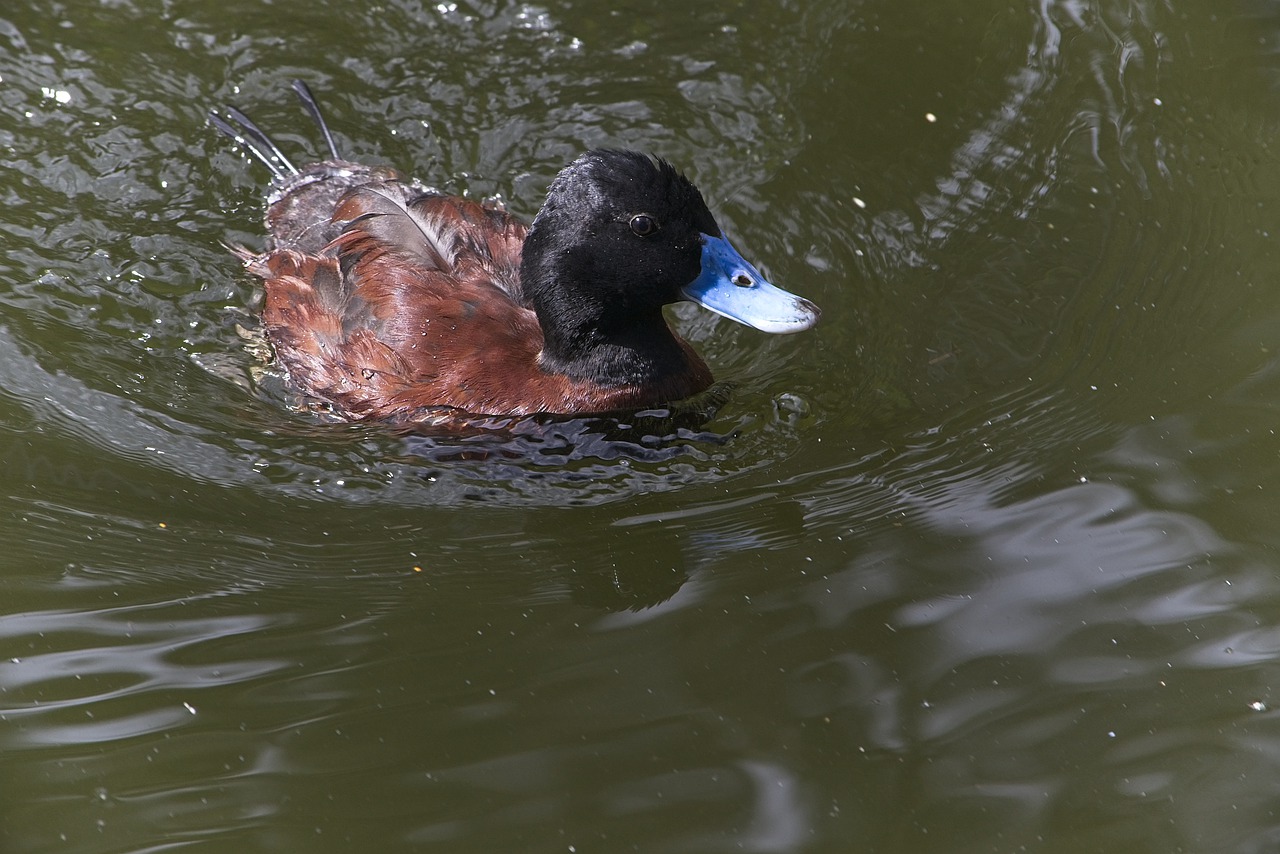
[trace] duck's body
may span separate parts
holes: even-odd
[[[231,111],[248,138],[215,117],[215,123],[270,166],[276,175],[266,220],[271,239],[265,254],[242,253],[248,269],[265,281],[263,322],[278,359],[296,385],[346,418],[413,422],[455,410],[476,415],[583,414],[639,409],[678,400],[709,388],[713,375],[695,351],[670,330],[661,306],[688,297],[705,302],[717,286],[729,287],[712,308],[733,317],[743,309],[725,301],[753,288],[771,299],[764,320],[737,317],[773,331],[797,331],[817,321],[815,306],[771,287],[726,244],[695,187],[666,164],[632,152],[598,151],[584,155],[560,173],[531,229],[501,209],[428,190],[391,170],[342,161],[305,85],[294,85],[330,141],[331,159],[296,170],[242,113]]]

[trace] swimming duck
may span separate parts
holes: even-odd
[[[295,80],[293,88],[326,141],[330,157],[298,169],[247,115],[231,106],[211,113],[211,123],[267,166],[273,174],[265,222],[269,237],[265,253],[236,249],[249,271],[264,281],[263,325],[281,366],[296,386],[346,419],[411,423],[452,411],[477,416],[610,413],[654,407],[695,395],[712,385],[712,373],[692,347],[673,332],[662,314],[663,306],[686,299],[767,333],[792,333],[811,328],[820,316],[816,305],[771,285],[725,238],[697,188],[666,161],[633,151],[604,149],[585,152],[557,174],[531,227],[493,205],[439,193],[385,166],[370,167],[343,159],[313,95],[304,83]]]

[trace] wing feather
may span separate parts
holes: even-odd
[[[347,193],[336,207],[334,219],[348,221],[345,232],[361,231],[378,243],[383,250],[406,256],[430,270],[452,271],[456,255],[457,236],[448,223],[437,217],[424,216],[406,197],[404,185],[393,183],[364,185]],[[350,265],[344,258],[344,270]]]

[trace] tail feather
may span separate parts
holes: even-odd
[[[304,109],[321,131],[333,160],[343,160],[342,156],[339,152],[333,137],[320,109],[318,102],[305,82],[296,78],[291,85],[300,100]]]
[[[224,108],[227,114],[239,127],[238,129],[211,111],[210,116],[215,127],[229,136],[268,167],[277,179],[299,174],[299,170],[283,153],[270,137],[246,114],[237,108],[229,105]]]
[[[209,112],[209,121],[216,129],[234,141],[249,154],[264,164],[271,172],[275,179],[282,180],[297,172],[287,160],[283,163],[272,157],[271,150],[279,151],[273,144],[264,149],[254,137],[243,127],[237,128],[225,119],[215,110]],[[234,108],[226,108],[232,119],[238,122],[237,115],[245,115]]]
[[[309,87],[302,80],[294,80],[292,87],[307,114],[322,134],[330,157],[296,166],[282,151],[275,141],[242,110],[230,105],[211,110],[208,121],[214,128],[231,139],[249,155],[266,166],[273,176],[266,196],[267,206],[266,224],[269,232],[268,246],[273,249],[284,248],[304,252],[318,252],[338,236],[345,224],[332,219],[336,208],[348,191],[372,184],[404,183],[404,192],[411,195],[434,192],[386,167],[371,167],[342,159],[337,144]],[[430,249],[434,248],[429,236],[416,238]],[[406,240],[414,240],[413,230],[403,228]],[[405,213],[394,209],[387,213]]]
[[[227,105],[222,108],[225,117],[216,109],[209,111],[209,121],[217,130],[230,138],[267,167],[278,182],[300,174],[300,170],[293,164],[266,132],[261,129],[248,115],[234,106]],[[333,136],[324,118],[317,101],[307,84],[301,80],[293,80],[292,87],[308,115],[320,130],[333,160],[337,161],[342,159]]]

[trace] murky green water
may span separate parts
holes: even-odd
[[[9,0],[0,22],[0,851],[879,852],[1268,852],[1280,848],[1280,286],[1279,5],[1261,2],[798,2],[705,4],[328,2]],[[710,429],[728,440],[692,439],[630,453],[575,433],[499,463],[303,415],[246,346],[255,287],[221,243],[258,241],[263,176],[204,124],[209,105],[241,104],[299,153],[319,150],[285,87],[297,75],[313,83],[350,153],[403,166],[453,191],[499,196],[529,217],[554,171],[585,146],[622,145],[661,152],[695,177],[737,243],[779,283],[821,304],[824,323],[803,336],[770,338],[689,309],[678,324],[737,391]]]

